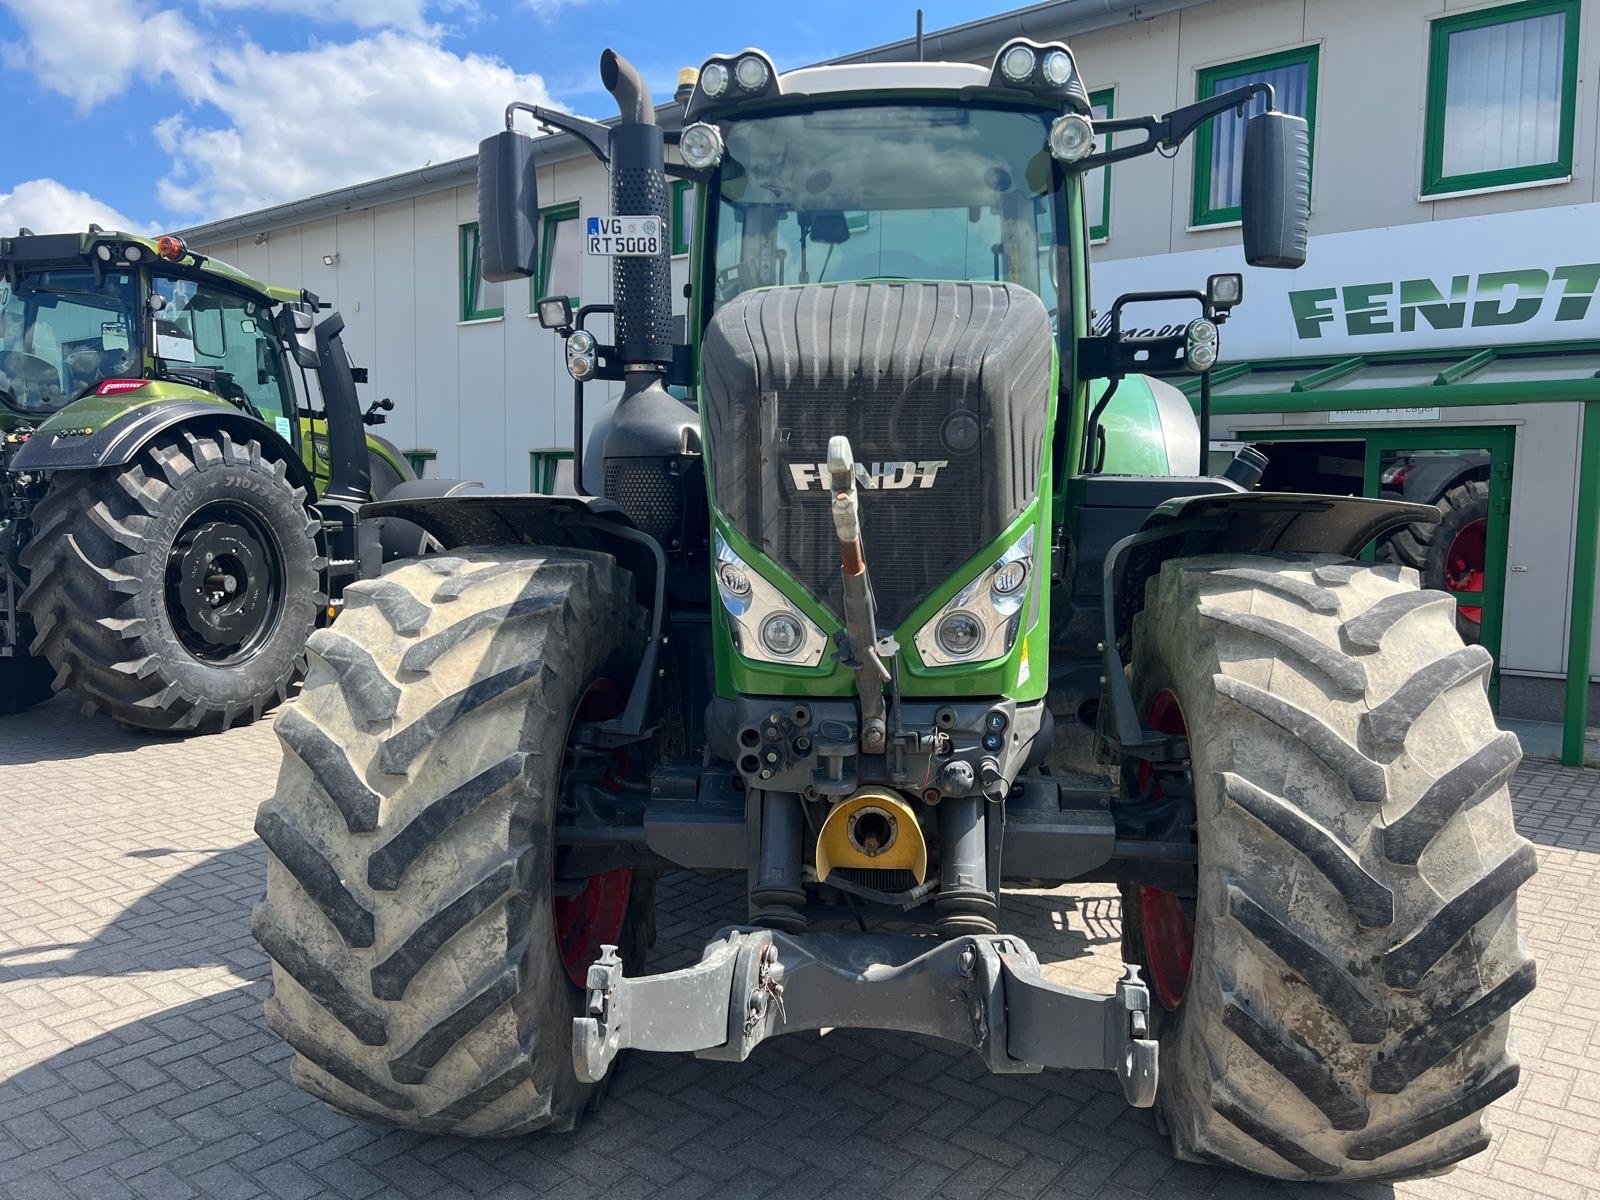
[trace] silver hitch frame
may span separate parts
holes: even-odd
[[[700,962],[682,970],[628,978],[613,945],[588,970],[587,1014],[573,1021],[573,1060],[579,1080],[598,1083],[621,1050],[687,1051],[706,1059],[742,1061],[766,1038],[822,1028],[870,1028],[920,1034],[971,1047],[995,1073],[1036,1073],[1046,1068],[1115,1071],[1131,1106],[1150,1107],[1159,1081],[1157,1043],[1149,1038],[1150,996],[1136,966],[1124,963],[1124,974],[1111,995],[1084,992],[1045,980],[1035,955],[1021,939],[1007,934],[965,935],[938,942],[926,937],[819,933],[791,935],[772,929],[735,927],[723,930],[705,946]]]

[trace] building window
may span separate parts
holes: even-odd
[[[1197,133],[1192,224],[1198,227],[1239,221],[1245,120],[1266,109],[1265,97],[1257,96],[1246,105],[1243,118],[1232,109],[1203,124]],[[1203,100],[1252,83],[1267,83],[1273,86],[1277,110],[1307,119],[1310,145],[1314,151],[1316,100],[1318,76],[1318,48],[1314,45],[1200,70],[1196,98]]]
[[[460,253],[460,320],[468,321],[503,317],[503,285],[484,281],[481,270],[479,229],[476,222],[460,225],[459,235]]]
[[[1424,196],[1565,178],[1571,175],[1578,69],[1580,0],[1528,0],[1435,20],[1431,30],[1423,191]]]
[[[1111,202],[1111,171],[1109,167],[1101,167],[1089,172],[1084,181],[1090,241],[1100,241],[1109,238]],[[1093,120],[1097,123],[1114,119],[1114,89],[1104,89],[1090,94]],[[1112,136],[1106,133],[1099,149],[1103,151],[1112,149]]]
[[[531,302],[550,296],[567,295],[574,309],[580,306],[582,248],[580,243],[579,202],[573,202],[541,210],[541,235],[539,271],[533,283]]]
[[[568,482],[561,479],[561,463],[571,463],[573,452],[569,449],[557,448],[530,451],[530,491],[539,494],[555,494],[558,483]]]
[[[694,216],[694,183],[688,180],[674,181],[672,187],[670,217],[672,245],[671,252],[674,257],[689,254],[692,239]]]

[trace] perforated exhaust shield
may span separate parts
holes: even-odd
[[[882,626],[893,627],[983,546],[997,537],[1039,492],[1053,337],[1048,316],[1036,294],[1012,284],[876,282],[775,288],[745,292],[719,309],[706,334],[702,352],[704,407],[716,504],[728,521],[837,615],[843,613],[838,548],[830,517],[826,465],[829,436],[845,433],[855,451],[866,553]]]

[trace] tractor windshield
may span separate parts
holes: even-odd
[[[23,275],[15,284],[0,280],[0,402],[16,411],[46,416],[92,390],[105,378],[139,374],[136,309],[138,294],[137,272],[106,270],[98,281],[92,269],[63,268]]]
[[[1014,282],[1038,293],[1053,314],[1058,175],[1047,148],[1050,113],[941,103],[886,104],[817,109],[730,121],[724,125],[725,153],[713,185],[715,305],[746,290],[763,286],[885,279],[996,281]]]

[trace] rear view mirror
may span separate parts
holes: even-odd
[[[316,368],[319,362],[314,331],[314,312],[301,305],[286,303],[279,306],[273,318],[278,335],[284,344],[289,347],[297,364],[304,368]]]
[[[477,178],[481,275],[489,283],[535,276],[538,246],[538,206],[533,137],[515,130],[504,130],[480,142]]]
[[[1308,125],[1304,119],[1278,112],[1262,112],[1247,121],[1243,157],[1241,206],[1245,260],[1250,266],[1295,269],[1306,262],[1309,228],[1310,154]]]

